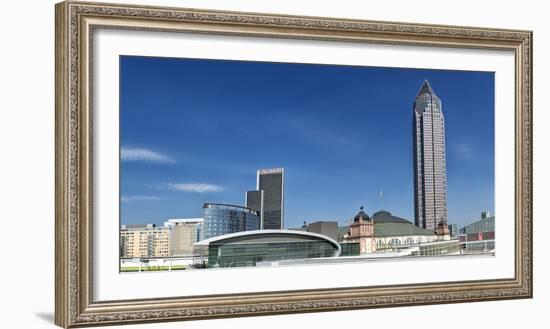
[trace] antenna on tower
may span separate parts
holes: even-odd
[[[384,199],[382,198],[384,198],[383,193],[383,185],[380,185],[379,192],[380,209],[383,210],[384,208],[384,202],[383,204]]]

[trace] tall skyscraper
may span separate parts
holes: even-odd
[[[284,224],[284,168],[277,168],[273,169],[262,169],[257,171],[257,191],[248,191],[246,194],[246,207],[253,209],[260,212],[261,224],[261,229],[282,229]]]
[[[415,225],[424,228],[435,231],[440,222],[447,223],[447,199],[446,176],[445,135],[445,125],[441,102],[426,79],[416,97],[413,107],[413,139],[414,185]]]

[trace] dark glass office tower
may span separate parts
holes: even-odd
[[[263,191],[264,197],[263,222],[263,229],[283,229],[284,190],[284,168],[277,168],[275,169],[263,169],[258,171],[258,190]]]
[[[282,229],[284,224],[284,168],[277,168],[273,169],[262,169],[257,171],[257,191],[248,191],[246,195],[246,207],[253,209],[260,212],[261,224],[261,229]]]
[[[263,190],[256,190],[254,191],[247,191],[245,197],[245,206],[248,208],[253,209],[259,213],[260,215],[260,228],[262,228],[263,224],[263,220],[264,198],[264,194]]]
[[[447,223],[447,202],[445,136],[445,125],[441,102],[426,79],[417,95],[413,107],[413,135],[414,185],[415,225],[435,231],[440,222]]]

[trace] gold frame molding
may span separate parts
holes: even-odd
[[[56,61],[55,195],[56,222],[55,231],[55,323],[65,328],[96,325],[202,319],[306,312],[311,312],[506,299],[531,298],[533,289],[532,265],[532,32],[528,31],[417,24],[218,11],[66,1],[56,5]],[[94,302],[92,298],[91,248],[92,244],[91,228],[93,224],[92,191],[93,171],[91,81],[91,34],[98,28],[216,34],[277,38],[417,45],[463,48],[510,50],[515,54],[515,278],[475,281],[398,285],[375,287],[357,287],[206,296]]]

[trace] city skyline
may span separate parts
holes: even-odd
[[[260,168],[285,167],[285,227],[300,227],[303,221],[337,220],[344,225],[361,205],[371,214],[382,208],[379,193],[382,185],[384,192],[383,209],[413,221],[413,186],[411,116],[411,104],[424,80],[428,79],[445,102],[447,129],[449,209],[449,223],[465,224],[478,218],[482,210],[494,211],[494,77],[493,73],[296,64],[130,57],[122,56],[121,61],[121,197],[121,223],[162,223],[166,218],[201,217],[203,203],[214,202],[244,205],[244,194],[255,187],[255,173]]]

